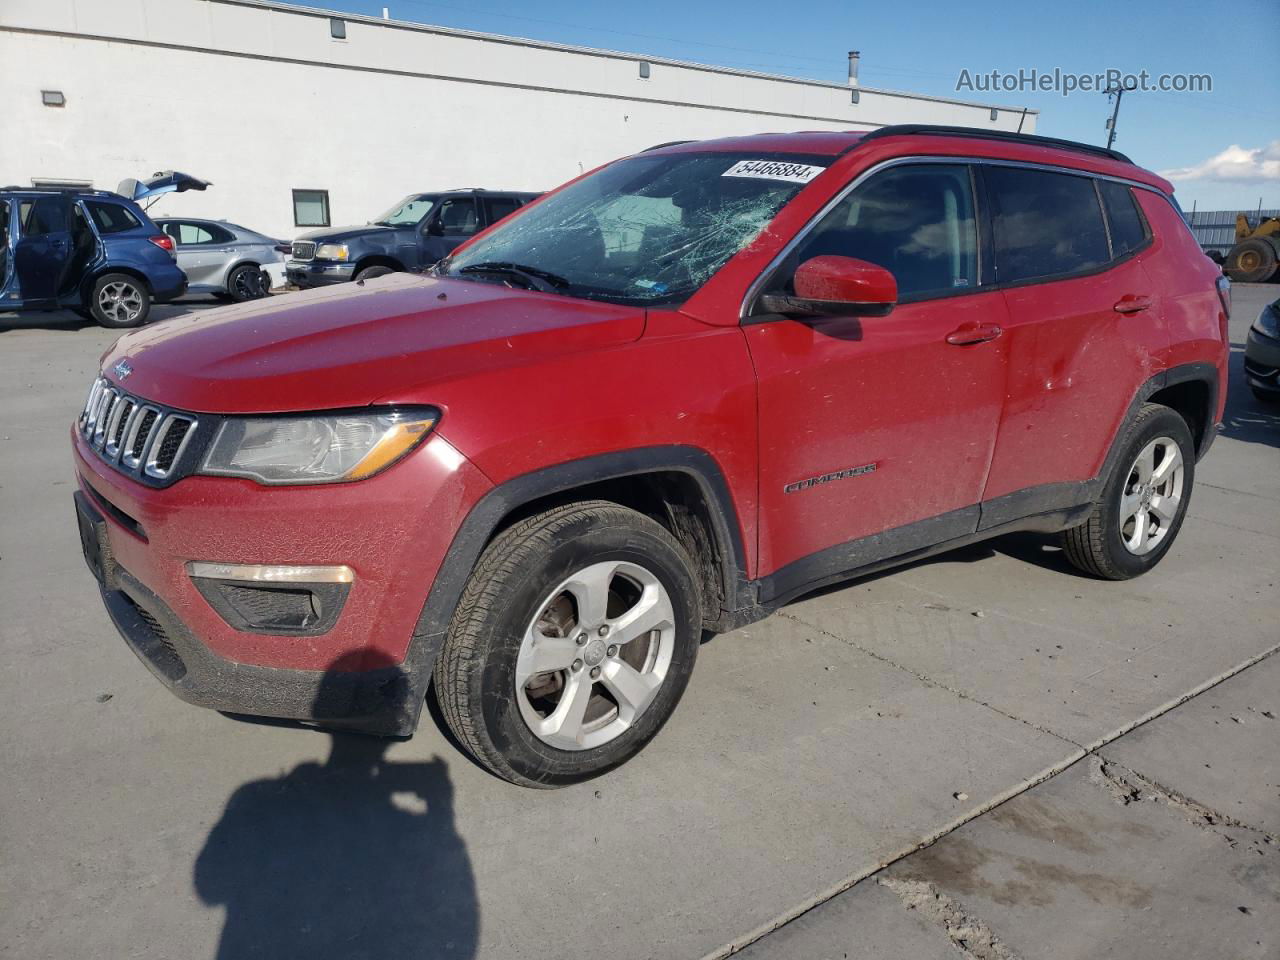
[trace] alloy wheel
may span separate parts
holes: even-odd
[[[599,747],[624,734],[653,702],[669,670],[675,639],[675,617],[671,599],[654,573],[634,563],[605,560],[588,566],[563,581],[543,600],[522,639],[515,670],[516,695],[521,715],[532,732],[545,743],[561,750],[578,751]]]
[[[110,318],[118,325],[128,325],[136,321],[142,312],[144,300],[141,291],[133,284],[123,281],[115,281],[104,286],[99,293],[98,305],[103,314]]]
[[[1142,556],[1158,548],[1173,527],[1183,495],[1184,465],[1180,446],[1169,436],[1160,436],[1146,444],[1131,466],[1120,496],[1120,538],[1129,553]]]

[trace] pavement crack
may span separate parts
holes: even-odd
[[[1093,753],[1089,759],[1090,766],[1089,781],[1108,791],[1117,804],[1126,805],[1148,802],[1164,804],[1177,812],[1191,825],[1218,834],[1234,849],[1241,849],[1241,834],[1245,834],[1250,842],[1243,848],[1264,855],[1268,848],[1274,849],[1280,845],[1280,838],[1262,829],[1245,823],[1202,804],[1129,768]]]
[[[1019,956],[1002,943],[986,923],[966,910],[959,902],[940,890],[931,882],[920,880],[908,880],[891,877],[881,877],[877,882],[895,894],[907,909],[916,911],[930,923],[943,929],[953,944],[968,960],[1020,960]]]
[[[836,640],[881,663],[908,674],[923,683],[943,690],[965,701],[979,705],[1006,718],[1027,726],[1043,734],[1051,736],[1081,750],[1087,750],[1085,746],[1055,731],[1006,711],[961,689],[949,685],[898,662],[852,640],[838,635],[785,611],[779,611],[777,615],[814,631],[830,639]]]

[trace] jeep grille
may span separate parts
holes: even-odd
[[[76,426],[82,437],[99,458],[124,473],[154,483],[175,479],[174,472],[195,433],[198,422],[194,416],[162,407],[126,393],[102,377],[93,384]]]

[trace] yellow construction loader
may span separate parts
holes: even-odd
[[[1263,220],[1256,226],[1252,226],[1245,214],[1239,213],[1236,220],[1235,243],[1226,256],[1224,263],[1225,272],[1235,282],[1265,282],[1275,275],[1280,259],[1280,218],[1270,217]]]

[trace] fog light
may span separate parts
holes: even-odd
[[[231,626],[238,631],[272,635],[314,636],[328,632],[336,622],[354,580],[354,572],[347,566],[248,565],[192,562],[186,566],[193,583],[213,609]]]

